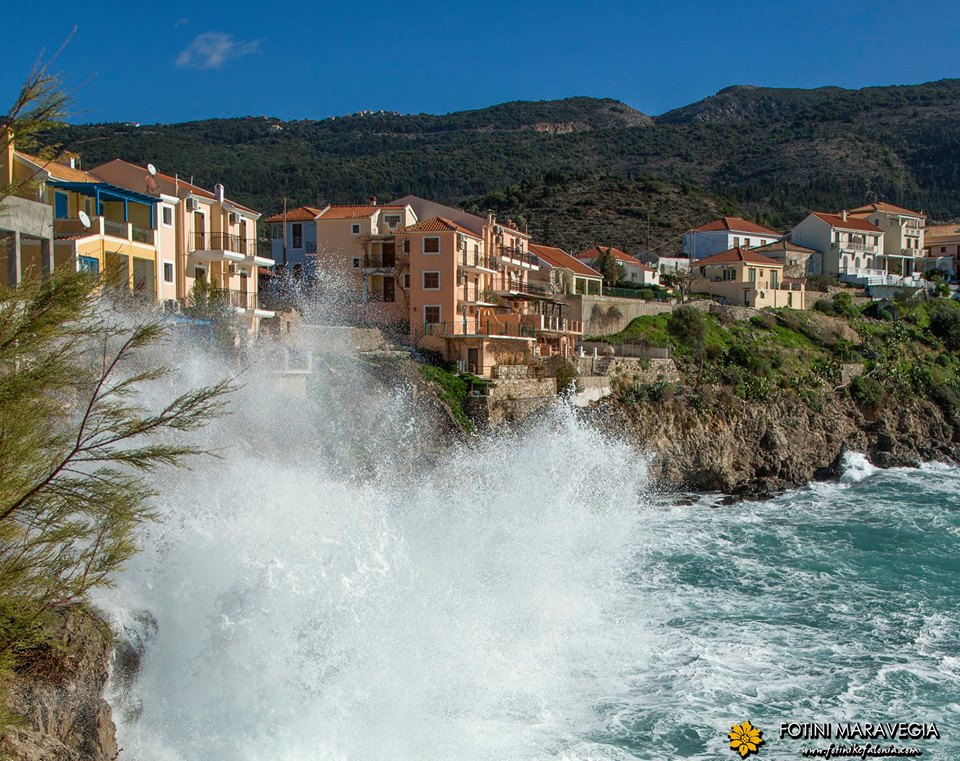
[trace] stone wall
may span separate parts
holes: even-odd
[[[516,378],[496,380],[488,389],[486,395],[468,397],[465,403],[466,412],[480,429],[494,429],[506,425],[518,423],[553,402],[557,393],[556,378]]]
[[[660,314],[671,311],[676,305],[667,303],[637,299],[603,296],[576,295],[564,297],[567,305],[565,316],[570,319],[584,322],[584,336],[608,335],[620,332],[636,317]]]

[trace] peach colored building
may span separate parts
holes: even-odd
[[[89,174],[114,185],[139,192],[153,198],[158,207],[156,232],[159,248],[158,282],[161,301],[172,303],[189,299],[196,283],[201,282],[221,292],[235,310],[248,335],[256,334],[261,319],[273,317],[275,312],[261,307],[259,296],[259,268],[273,266],[273,260],[257,255],[257,222],[261,214],[226,197],[223,185],[218,185],[210,191],[171,175],[150,172],[147,168],[117,159],[94,168]]]
[[[804,308],[804,281],[784,278],[784,264],[751,250],[740,247],[716,254],[693,263],[693,270],[699,276],[690,285],[692,292],[706,293],[723,298],[727,303],[757,308],[772,307]]]
[[[949,225],[927,226],[924,243],[925,247],[925,271],[939,270],[947,273],[955,279],[960,277],[960,224],[953,224]]]

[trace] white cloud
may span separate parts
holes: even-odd
[[[259,52],[261,48],[260,40],[245,42],[234,39],[232,35],[221,32],[205,32],[196,36],[189,46],[180,52],[176,60],[177,65],[184,68],[207,69],[220,68],[226,61]]]

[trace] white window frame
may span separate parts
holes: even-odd
[[[161,206],[161,223],[163,227],[174,227],[175,222],[173,205],[163,204]],[[170,217],[170,222],[168,223],[165,218],[168,212]]]
[[[361,225],[354,222],[351,226],[351,235],[361,235]]]
[[[440,236],[425,236],[422,240],[422,253],[425,255],[439,255],[442,253],[442,249],[441,240]],[[427,240],[437,240],[437,251],[426,251],[426,244]]]
[[[423,290],[433,290],[437,291],[441,290],[440,283],[440,271],[423,271],[421,274],[421,286]],[[426,274],[437,275],[437,285],[435,288],[426,286]]]
[[[171,284],[175,282],[175,275],[174,260],[162,260],[161,272],[162,278],[164,283]],[[166,265],[170,265],[171,277],[169,280],[166,277]]]
[[[436,304],[426,304],[423,308],[423,325],[432,324],[442,324],[443,321],[442,316],[442,305]],[[427,322],[427,309],[437,308],[438,319],[435,323],[431,323]]]

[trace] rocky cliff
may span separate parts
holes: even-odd
[[[737,496],[762,498],[816,479],[837,477],[844,451],[863,452],[873,464],[881,467],[914,466],[924,461],[957,461],[960,456],[960,425],[946,420],[939,408],[927,401],[915,400],[890,406],[878,413],[864,413],[843,393],[825,399],[817,412],[795,397],[786,396],[764,403],[729,400],[698,409],[685,399],[631,403],[611,398],[583,413],[607,431],[622,438],[650,456],[653,476],[665,486],[698,491],[718,491]]]
[[[24,719],[19,726],[8,728],[0,739],[0,755],[24,761],[114,761],[119,755],[111,709],[101,696],[108,677],[112,645],[108,626],[94,615],[80,607],[62,612],[53,628],[53,641],[51,646],[22,658],[14,680],[9,686],[10,710]]]

